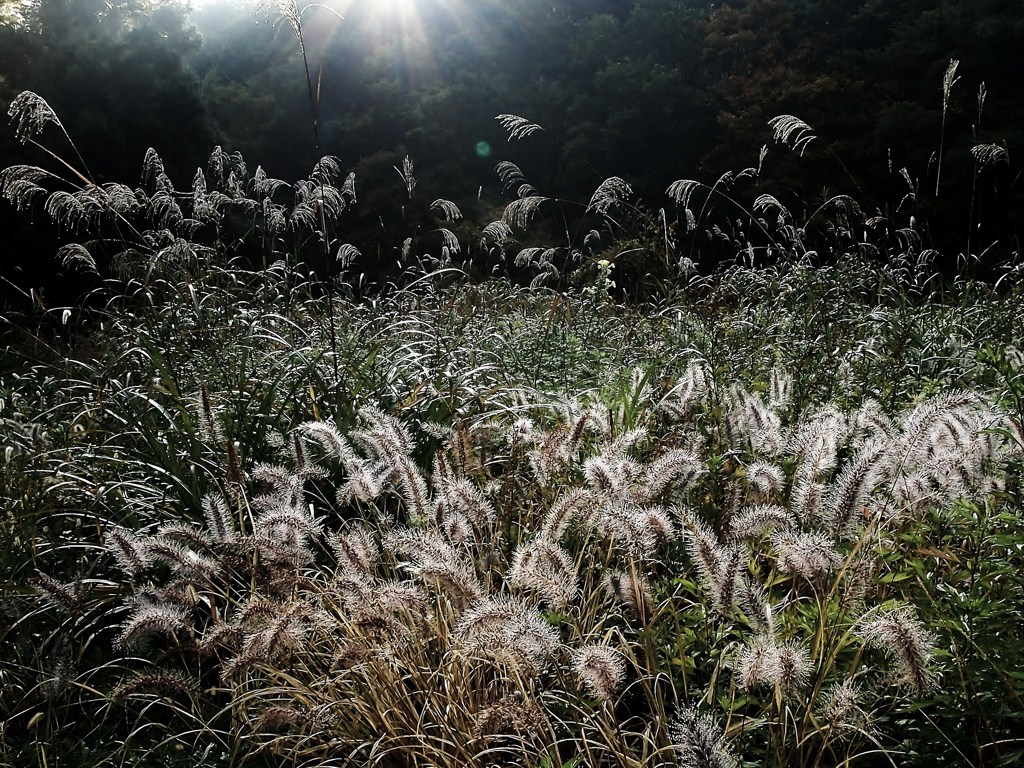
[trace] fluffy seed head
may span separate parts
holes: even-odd
[[[764,496],[780,493],[785,483],[785,477],[782,469],[775,465],[767,462],[755,462],[746,467],[746,481],[755,491]]]
[[[670,733],[679,756],[680,764],[685,768],[736,768],[739,764],[738,760],[731,754],[721,729],[715,720],[709,715],[699,714],[695,708],[686,707],[681,710],[671,728]]]
[[[899,682],[911,688],[919,695],[923,695],[934,683],[935,675],[927,666],[933,654],[933,637],[924,628],[910,607],[902,606],[873,617],[862,625],[862,631],[869,644],[880,648],[895,661],[900,674]]]
[[[787,697],[797,697],[807,683],[811,670],[811,664],[808,652],[795,641],[790,640],[778,648],[778,685]]]
[[[574,670],[587,692],[592,696],[603,701],[608,701],[619,687],[625,677],[625,668],[620,655],[610,647],[602,645],[589,645],[579,650],[574,656]]]
[[[782,572],[800,577],[809,581],[817,581],[823,579],[837,570],[842,563],[842,559],[836,551],[828,537],[820,533],[796,533],[788,531],[775,533],[771,540],[776,552],[778,567]]]
[[[742,690],[747,691],[762,685],[774,685],[779,681],[780,668],[779,649],[772,638],[765,635],[757,635],[743,646],[737,659],[736,668],[738,675],[738,685]]]
[[[521,588],[535,591],[557,609],[565,609],[577,595],[576,572],[574,564],[568,553],[557,544],[539,537],[532,542],[518,546],[513,556],[512,565],[507,576],[508,583]]]
[[[793,520],[785,508],[775,505],[760,504],[756,506],[743,508],[729,523],[728,535],[730,539],[740,541],[754,541],[758,539],[770,530],[789,530],[793,525]]]

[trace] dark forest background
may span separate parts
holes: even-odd
[[[985,257],[1019,247],[1013,200],[1022,190],[1012,159],[1024,136],[1024,84],[1019,75],[1024,36],[1024,6],[1014,0],[749,0],[420,0],[403,14],[385,0],[332,0],[329,7],[309,7],[303,14],[307,58],[319,83],[320,148],[356,174],[359,197],[349,236],[369,258],[388,259],[389,229],[410,203],[398,167],[411,156],[424,202],[445,196],[461,206],[467,232],[499,217],[506,200],[493,167],[507,158],[530,170],[530,181],[544,194],[586,201],[599,182],[614,174],[626,179],[653,210],[666,204],[665,187],[680,177],[706,181],[757,164],[761,147],[771,143],[770,117],[792,113],[811,125],[819,138],[802,155],[771,146],[763,164],[773,194],[798,211],[840,191],[856,198],[865,211],[893,211],[911,192],[930,243],[954,264],[959,254]],[[173,181],[184,189],[216,144],[286,182],[305,177],[317,158],[302,55],[288,26],[246,4],[226,2],[195,9],[178,0],[0,0],[0,102],[6,105],[23,89],[41,94],[61,117],[95,179],[137,185],[147,147],[157,148]],[[0,201],[3,277],[19,287],[56,291],[52,255],[62,236],[48,227],[41,212],[26,217]],[[0,165],[47,162],[40,150],[18,144],[10,127],[0,129]],[[520,114],[545,128],[528,141],[509,144],[494,117],[500,113]],[[980,142],[1005,145],[1012,161],[980,174],[970,148]],[[962,61],[943,117],[943,76],[953,59]],[[940,189],[936,190],[937,155],[945,123]]]

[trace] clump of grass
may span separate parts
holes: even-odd
[[[34,344],[25,366],[6,365],[0,383],[6,517],[2,520],[4,593],[2,751],[5,760],[49,764],[59,754],[89,764],[173,759],[179,750],[223,761],[397,765],[820,765],[943,750],[980,763],[993,754],[1010,760],[1021,695],[1011,670],[1020,656],[1019,470],[1023,462],[1019,288],[937,280],[912,226],[884,247],[853,234],[871,223],[851,198],[832,197],[802,221],[769,194],[742,210],[738,184],[761,182],[761,166],[704,185],[683,180],[669,188],[679,210],[674,242],[665,212],[645,213],[622,178],[605,180],[569,227],[571,204],[539,195],[512,163],[497,168],[515,198],[481,238],[497,257],[513,253],[535,287],[457,279],[450,261],[461,248],[445,225],[460,214],[447,199],[434,201],[443,265],[403,242],[407,273],[363,301],[356,285],[342,298],[298,269],[306,237],[333,231],[356,196],[335,162],[323,156],[310,177],[288,188],[219,149],[186,192],[177,192],[150,152],[142,192],[92,183],[83,164],[61,163],[61,174],[20,166],[0,174],[0,192],[99,239],[62,248],[64,262],[111,275],[104,308],[80,312],[88,337]],[[651,257],[674,287],[652,302],[622,305],[627,260],[639,252]],[[693,243],[705,232],[740,256],[705,278],[693,274]],[[15,111],[22,137],[59,122],[41,99],[26,94]],[[517,242],[548,213],[564,214],[565,241],[551,247]],[[262,269],[250,269],[225,245],[243,216]],[[715,227],[710,212],[725,195],[745,213],[735,232]],[[778,139],[804,151],[812,129],[794,118],[777,123]],[[517,140],[540,128],[509,114],[502,122]],[[411,159],[399,171],[411,197],[416,186]],[[996,655],[986,646],[991,636],[1009,639]]]

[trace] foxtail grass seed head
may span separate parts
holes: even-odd
[[[118,566],[130,577],[134,578],[141,574],[152,562],[152,557],[146,547],[148,537],[141,536],[124,528],[117,527],[106,530],[107,550],[113,555]]]
[[[117,701],[124,701],[134,697],[156,697],[164,700],[183,699],[187,700],[201,693],[199,681],[190,676],[174,670],[157,670],[153,672],[135,674],[126,679],[115,687],[110,697]]]
[[[210,443],[219,444],[224,442],[224,436],[209,389],[205,383],[202,383],[198,399],[198,421],[202,437]]]
[[[686,548],[691,558],[696,565],[705,589],[710,592],[715,611],[722,616],[730,615],[735,607],[741,575],[740,571],[744,550],[740,547],[727,546],[720,543],[715,535],[703,521],[697,519],[687,512],[682,512],[682,521],[686,528]]]
[[[788,511],[783,506],[762,504],[744,508],[730,520],[728,528],[728,538],[734,541],[756,541],[771,531],[782,531],[789,530],[794,526],[794,521]]]
[[[546,621],[541,614],[524,602],[515,598],[500,596],[480,600],[465,612],[456,626],[455,635],[460,646],[471,653],[503,657],[520,663],[528,672],[535,673],[551,658],[558,648],[560,640],[558,631]]]
[[[219,564],[216,560],[202,555],[170,538],[161,535],[147,539],[145,546],[151,561],[166,563],[174,573],[187,579],[203,579],[211,577],[219,570]]]
[[[849,679],[834,683],[822,694],[819,718],[840,738],[844,736],[852,738],[853,734],[872,730],[870,714],[861,707],[860,703],[862,694],[856,683]]]
[[[603,645],[590,645],[582,648],[573,655],[575,673],[589,695],[602,701],[609,701],[620,687],[625,677],[625,666],[620,654],[610,647]]]
[[[465,545],[474,540],[474,528],[467,517],[461,513],[456,511],[450,511],[442,517],[440,524],[440,528],[449,541],[458,545]]]
[[[775,634],[775,621],[774,612],[765,589],[748,575],[744,577],[739,597],[741,609],[749,620],[762,634],[773,638]]]
[[[759,686],[772,686],[777,684],[781,675],[781,666],[779,648],[772,637],[764,635],[757,635],[746,643],[741,649],[736,661],[735,668],[738,675],[738,685],[743,691],[748,691]]]
[[[116,641],[119,646],[126,649],[137,649],[155,635],[167,635],[183,630],[188,624],[188,616],[184,610],[176,606],[150,603],[141,603],[134,608]]]
[[[790,504],[794,516],[798,521],[803,522],[816,518],[820,513],[824,498],[825,488],[823,484],[815,481],[801,468],[794,480]]]
[[[776,557],[779,570],[787,574],[799,577],[812,582],[821,581],[836,571],[842,563],[842,558],[836,551],[832,542],[826,535],[819,533],[798,533],[790,531],[779,531],[772,536],[771,543],[776,552]]]
[[[679,757],[680,765],[684,768],[738,768],[739,762],[730,750],[720,726],[710,715],[700,713],[693,707],[685,706],[678,714],[670,729],[670,734]]]
[[[781,468],[774,464],[766,462],[754,462],[746,467],[746,480],[751,489],[765,498],[775,496],[781,493],[785,483],[785,476]]]
[[[535,700],[513,693],[483,707],[474,715],[471,734],[474,739],[485,739],[506,736],[511,733],[522,737],[533,738],[547,730],[549,726],[542,707]]]
[[[887,444],[877,440],[870,440],[863,444],[851,462],[844,467],[820,511],[826,527],[836,536],[852,536],[867,517],[871,516],[872,503],[870,497],[881,477],[887,452]]]
[[[934,652],[933,648],[934,638],[923,626],[909,606],[900,606],[869,618],[862,625],[862,633],[869,644],[880,649],[896,663],[899,683],[910,688],[918,695],[923,695],[931,689],[936,677],[929,664]]]
[[[338,489],[337,499],[340,504],[345,505],[353,501],[369,504],[383,494],[383,478],[381,474],[370,462],[360,460],[355,462],[349,471],[349,477],[346,483]]]
[[[696,481],[705,471],[700,459],[694,451],[687,449],[672,449],[657,458],[646,466],[639,481],[641,497],[645,500],[655,500],[662,496],[673,486],[686,488]]]
[[[784,695],[790,698],[796,698],[807,684],[812,668],[808,651],[795,640],[790,640],[778,647],[778,679],[777,683]]]
[[[459,512],[467,518],[476,529],[481,530],[495,521],[497,513],[493,505],[486,497],[481,490],[465,478],[440,482],[441,493],[446,503],[453,509]]]
[[[464,607],[479,599],[482,593],[482,588],[472,566],[456,548],[435,531],[407,529],[388,533],[383,539],[384,550],[409,559],[400,562],[400,566],[405,568],[424,583],[434,587],[460,607]]]
[[[380,552],[372,534],[364,528],[359,527],[342,535],[333,536],[328,539],[328,544],[335,553],[340,570],[357,574],[363,577],[371,576],[378,560]]]
[[[511,585],[536,593],[554,608],[561,610],[569,606],[578,593],[575,565],[568,553],[557,544],[539,537],[529,543],[520,545],[514,553],[511,566],[506,578]]]
[[[349,468],[358,458],[348,441],[333,424],[321,421],[313,421],[300,424],[295,431],[305,439],[317,445],[326,456],[336,459],[341,462],[344,467]]]
[[[622,501],[613,501],[605,506],[596,520],[599,533],[612,541],[622,550],[629,554],[631,558],[644,560],[652,557],[658,542],[654,525],[648,511]],[[660,530],[665,531],[664,526]]]
[[[209,534],[217,543],[226,544],[236,540],[237,536],[236,524],[230,508],[225,500],[217,494],[206,494],[202,500],[205,521]]]
[[[573,488],[563,493],[552,506],[545,518],[541,531],[542,536],[552,541],[559,541],[573,523],[586,524],[594,513],[597,506],[597,499],[590,491],[580,488]]]
[[[770,374],[769,381],[769,391],[770,393],[768,407],[774,411],[779,411],[788,407],[792,396],[793,380],[792,376],[778,368],[773,368]]]

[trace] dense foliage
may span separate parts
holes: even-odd
[[[546,130],[508,159],[534,168],[533,183],[578,199],[612,173],[625,178],[655,209],[663,206],[665,181],[680,177],[711,178],[755,164],[769,117],[792,113],[815,127],[819,136],[798,163],[771,153],[765,163],[778,183],[771,190],[786,206],[813,205],[838,192],[854,195],[865,211],[890,216],[908,192],[916,193],[915,213],[927,246],[997,264],[1017,247],[1020,186],[1006,166],[994,166],[979,177],[971,146],[987,143],[1009,149],[1019,144],[1022,123],[1020,82],[1011,63],[1022,44],[1022,13],[1016,3],[924,0],[899,3],[840,3],[755,0],[725,4],[674,0],[516,0],[420,0],[412,3],[336,1],[304,8],[305,50],[315,96],[321,153],[335,155],[366,184],[367,193],[348,226],[354,238],[396,240],[404,189],[394,170],[408,154],[416,162],[423,185],[451,197],[475,225],[484,226],[501,197],[492,172],[502,134],[490,117],[504,111],[527,116]],[[86,0],[36,0],[24,6],[7,1],[4,8],[23,8],[21,16],[0,24],[0,94],[6,104],[22,89],[43,94],[74,130],[85,159],[99,181],[133,182],[146,148],[156,148],[176,185],[186,184],[213,144],[260,160],[270,177],[299,178],[316,162],[306,89],[296,86],[303,74],[303,54],[270,10],[255,15],[246,3],[208,4],[193,12],[179,0],[101,4]],[[49,282],[32,269],[39,255],[53,246],[4,207],[0,212],[21,256],[12,260],[30,273],[14,281],[24,289]],[[7,134],[0,141],[8,162],[30,161]],[[963,62],[948,95],[939,87],[951,59]],[[363,268],[372,271],[391,256],[366,249]]]
[[[924,187],[908,171],[884,205],[869,193],[801,192],[799,178],[824,179],[824,165],[872,173],[838,115],[763,112],[751,84],[782,94],[798,83],[824,99],[837,85],[812,76],[826,50],[830,71],[857,92],[853,51],[885,57],[927,13],[877,9],[887,26],[872,31],[867,8],[840,23],[827,4],[764,2],[713,10],[662,2],[480,3],[479,15],[507,37],[470,50],[470,26],[451,25],[436,79],[413,85],[384,53],[413,55],[383,19],[351,7],[344,23],[369,34],[375,45],[348,49],[332,36],[344,26],[289,2],[255,33],[225,22],[219,34],[238,43],[265,35],[249,62],[192,49],[199,77],[180,93],[195,124],[224,131],[231,119],[250,149],[289,172],[218,146],[183,185],[175,169],[189,147],[140,149],[142,168],[111,181],[89,153],[107,149],[90,131],[89,104],[57,108],[31,90],[11,95],[12,139],[26,159],[0,168],[0,197],[20,216],[59,232],[46,269],[58,267],[77,299],[55,306],[15,274],[0,361],[0,764],[37,766],[1013,766],[1024,757],[1024,263],[1012,238],[986,249],[1012,209],[1007,146],[970,134],[955,119],[956,59],[937,68],[936,157]],[[10,40],[32,47],[77,13],[66,35],[86,61],[96,39],[117,40],[127,89],[163,49],[162,74],[191,78],[179,43],[197,40],[174,2],[108,4],[98,11],[77,0],[2,7]],[[665,102],[657,89],[715,103],[720,123],[772,146],[703,182],[666,161],[654,206],[614,133],[631,127],[647,142],[667,128],[645,117]],[[331,114],[314,58],[379,87],[366,97],[363,128],[396,125],[397,151],[345,162],[329,154],[351,115]],[[458,162],[430,154],[437,127],[451,146],[491,130],[493,191],[467,200],[441,197],[446,182],[466,179]],[[457,94],[510,100],[460,126],[436,118],[426,107],[446,78]],[[934,249],[933,202],[960,200],[964,250]],[[642,77],[655,101],[623,91],[621,115],[590,113],[584,71],[603,92]],[[718,67],[713,90],[682,87],[681,56]],[[564,82],[538,80],[552,51],[572,51]],[[254,119],[252,93],[266,100],[269,143],[241,130]],[[625,175],[590,178],[603,157],[621,159]],[[728,137],[698,149],[709,163],[729,157]],[[502,90],[503,77],[534,83],[525,102]],[[305,110],[307,135],[289,134],[286,110]],[[289,90],[278,66],[288,61],[308,79]],[[420,3],[424,23],[454,5]],[[878,42],[875,52],[849,38],[851,28]],[[528,37],[538,55],[511,55]]]

